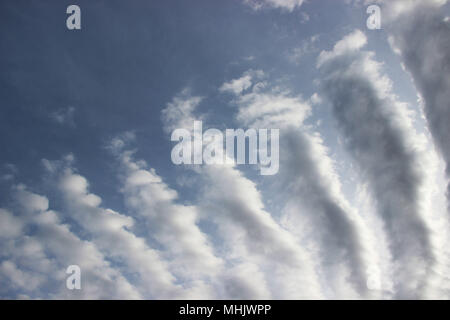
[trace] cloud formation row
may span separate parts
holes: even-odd
[[[113,210],[91,191],[90,181],[77,170],[75,156],[69,155],[59,160],[42,160],[46,178],[54,187],[56,195],[37,194],[21,183],[11,187],[9,204],[0,209],[0,265],[0,297],[34,298],[135,299],[203,299],[238,298],[242,299],[409,298],[448,298],[450,293],[450,267],[448,243],[448,208],[436,206],[436,198],[444,196],[435,179],[440,176],[440,154],[446,162],[448,183],[450,157],[448,121],[450,117],[449,23],[438,11],[445,1],[435,0],[425,5],[418,1],[382,3],[386,6],[391,46],[401,57],[423,100],[423,108],[431,135],[418,131],[415,125],[417,114],[394,94],[393,83],[385,74],[374,53],[365,49],[367,37],[361,30],[355,30],[318,55],[316,61],[321,91],[308,99],[270,81],[265,71],[250,69],[218,86],[217,91],[233,110],[232,126],[280,129],[280,170],[277,176],[254,179],[251,171],[234,164],[194,166],[179,168],[196,188],[196,195],[187,201],[151,165],[138,157],[134,147],[135,133],[129,132],[117,136],[107,145],[116,174],[124,210]],[[354,166],[359,184],[354,200],[345,192],[335,159],[319,129],[308,122],[314,114],[314,105],[329,103],[344,150]],[[164,107],[161,113],[163,131],[168,134],[176,128],[192,129],[193,120],[203,120],[207,128],[211,125],[209,116],[198,111],[205,98],[185,89],[175,95]],[[83,290],[68,291],[65,285],[65,268],[73,264],[80,265],[83,276]],[[291,11],[302,5],[303,1],[246,1],[255,9],[270,7]]]

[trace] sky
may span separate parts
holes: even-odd
[[[0,4],[0,299],[450,299],[450,102],[450,6],[446,0],[197,0],[193,1],[47,0],[1,0]],[[171,155],[176,142],[170,137],[177,127],[193,134],[194,121],[202,121],[203,129],[279,129],[279,166],[274,175],[261,175],[261,164],[174,164]],[[66,7],[75,4],[81,9],[81,29],[68,29]],[[79,266],[81,289],[68,288],[68,266]],[[369,5],[380,6],[380,29],[368,28]]]

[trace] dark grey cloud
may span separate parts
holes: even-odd
[[[411,125],[406,105],[398,102],[391,92],[391,83],[387,77],[380,75],[379,64],[373,60],[373,54],[359,50],[366,42],[365,34],[357,30],[337,43],[332,51],[320,53],[318,65],[323,75],[323,90],[333,106],[334,114],[348,149],[357,162],[363,177],[369,181],[378,209],[390,238],[391,250],[395,265],[395,278],[394,289],[398,298],[419,298],[425,295],[435,259],[430,229],[422,203],[422,187],[425,183],[426,172],[422,169],[419,138]]]
[[[321,269],[321,277],[326,279],[327,286],[331,289],[330,297],[363,297],[378,296],[376,291],[370,292],[367,285],[369,265],[376,264],[377,258],[373,255],[370,231],[355,210],[351,207],[340,189],[340,182],[329,154],[319,133],[302,123],[311,113],[311,106],[300,97],[295,96],[280,88],[271,89],[271,85],[259,77],[248,77],[249,72],[245,72],[241,78],[233,80],[229,83],[239,83],[242,79],[247,80],[250,91],[235,90],[238,112],[236,118],[242,124],[258,128],[279,128],[281,133],[280,140],[280,170],[269,193],[273,194],[276,202],[281,203],[283,219],[290,222],[285,224],[291,231],[314,246],[315,258]],[[314,100],[318,101],[317,94]]]
[[[447,165],[446,173],[450,179],[450,54],[450,20],[442,14],[440,7],[432,2],[425,3],[416,3],[407,12],[400,11],[397,17],[387,26],[392,35],[391,43],[402,58],[406,68],[412,76],[414,83],[423,99],[424,111],[429,125],[429,129]],[[447,187],[448,197],[450,197],[450,182]],[[434,1],[442,5],[445,1]],[[389,5],[385,10],[390,10]]]

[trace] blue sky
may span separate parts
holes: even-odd
[[[81,10],[81,30],[66,29],[68,1],[2,1],[0,13],[1,116],[0,121],[0,204],[1,212],[0,298],[228,298],[447,298],[450,292],[445,246],[448,228],[445,166],[449,164],[448,131],[439,119],[450,119],[447,95],[449,83],[448,6],[444,0],[375,2],[382,6],[382,30],[369,30],[366,26],[368,1],[290,0],[240,1],[76,1]],[[262,178],[254,166],[210,167],[177,166],[172,163],[169,125],[161,114],[171,103],[184,112],[186,119],[203,119],[204,126],[218,128],[280,127],[280,173]],[[65,289],[65,267],[77,263],[89,280],[80,292]],[[233,92],[222,90],[224,84],[249,75],[250,87]],[[242,117],[263,99],[269,111]],[[26,259],[26,251],[36,255],[35,263]],[[74,259],[61,252],[74,250]],[[192,103],[192,110],[184,111],[185,103]],[[53,242],[65,238],[57,249]]]

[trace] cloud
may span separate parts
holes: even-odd
[[[358,214],[350,206],[340,190],[340,182],[335,172],[333,162],[330,158],[319,133],[313,132],[302,122],[312,114],[311,106],[299,96],[294,96],[288,91],[278,87],[270,88],[268,84],[263,86],[255,81],[251,92],[239,95],[235,101],[238,107],[237,120],[242,124],[258,128],[281,128],[280,171],[271,194],[277,194],[274,201],[286,204],[282,207],[284,226],[308,242],[312,246],[318,246],[314,257],[320,264],[323,269],[321,275],[326,277],[328,285],[332,287],[332,297],[368,296],[367,287],[367,270],[369,265],[377,261],[370,247],[369,231]],[[316,93],[314,99],[317,103],[319,99]],[[348,284],[347,278],[351,279],[352,284]]]
[[[231,81],[223,83],[222,85],[219,89],[219,91],[224,92],[228,92],[232,93],[236,95],[248,89],[252,84],[252,80],[256,78],[256,79],[260,79],[264,77],[264,72],[261,70],[248,70],[239,78],[231,80]]]
[[[73,168],[65,167],[60,174],[59,184],[65,203],[65,209],[72,219],[92,237],[92,241],[98,248],[106,253],[110,258],[127,266],[126,271],[136,273],[139,278],[139,289],[142,295],[151,298],[173,298],[182,295],[182,288],[175,283],[176,279],[169,271],[167,262],[161,257],[161,253],[149,246],[144,238],[136,236],[132,231],[135,222],[133,218],[101,206],[101,198],[89,192],[87,180],[82,176],[74,172]]]
[[[137,214],[143,222],[147,231],[148,237],[158,242],[163,248],[162,254],[168,262],[171,272],[183,282],[183,286],[190,290],[190,298],[194,298],[193,293],[197,289],[191,287],[200,286],[197,298],[219,298],[214,292],[219,292],[221,288],[211,287],[206,283],[216,283],[223,272],[224,262],[214,254],[213,249],[207,237],[198,226],[199,215],[197,207],[177,204],[177,192],[166,185],[153,169],[148,169],[145,161],[137,161],[133,159],[133,154],[125,149],[115,151],[122,170],[121,179],[123,186],[121,190],[124,196],[124,200],[131,212]],[[200,289],[205,291],[200,293]]]
[[[322,51],[319,56],[317,60],[317,65],[319,68],[328,61],[335,59],[335,58],[344,54],[353,52],[357,51],[367,44],[367,39],[365,35],[359,30],[355,30],[355,31],[347,35],[336,43],[331,51]]]
[[[437,256],[431,219],[428,214],[426,202],[427,186],[427,160],[425,154],[426,138],[414,130],[411,112],[407,105],[398,101],[391,91],[391,80],[380,73],[380,64],[373,59],[373,53],[359,50],[366,42],[365,34],[357,30],[337,43],[331,51],[321,53],[318,59],[318,65],[323,75],[322,83],[325,94],[333,105],[333,111],[348,150],[358,163],[362,175],[368,182],[375,199],[378,211],[383,220],[389,239],[393,258],[396,265],[395,272],[396,281],[394,287],[397,298],[419,298],[430,294],[431,279],[435,276],[433,268]]]
[[[448,45],[450,41],[450,26],[448,18],[443,16],[441,7],[449,1],[444,0],[425,1],[411,1],[404,3],[399,1],[383,2],[384,8],[383,12],[395,12],[388,21],[386,28],[389,34],[389,41],[393,50],[402,58],[402,66],[411,76],[419,95],[419,101],[427,121],[429,130],[435,144],[446,164],[447,213],[450,209],[450,149],[449,145],[450,131],[448,124],[450,117],[449,101],[450,81],[449,71],[450,67],[450,55]],[[438,219],[448,226],[439,232],[445,237],[447,233],[449,223],[447,215],[441,215]],[[442,288],[447,288],[445,294],[449,295],[449,280],[447,276],[446,284],[442,281]],[[450,265],[448,261],[444,266],[443,274],[448,274],[450,270]],[[447,246],[442,246],[439,251],[449,254]],[[448,242],[448,238],[439,242]]]
[[[75,125],[74,118],[75,108],[71,106],[66,108],[62,108],[50,114],[51,119],[58,123],[62,125],[62,124]]]
[[[5,238],[14,238],[19,236],[22,232],[23,224],[21,220],[14,216],[8,211],[3,209],[0,209],[0,237]]]
[[[404,18],[410,15],[415,11],[420,8],[428,10],[429,9],[437,9],[447,3],[448,0],[429,0],[425,1],[421,0],[377,0],[373,1],[369,0],[366,0],[365,3],[367,5],[376,3],[382,5],[382,20],[388,23],[392,22],[399,18],[403,17]]]
[[[301,7],[302,3],[303,5],[304,0],[244,0],[244,3],[249,6],[254,10],[258,10],[266,8],[273,8],[285,10],[289,12],[291,12],[295,9]]]
[[[14,180],[18,173],[18,170],[16,166],[12,164],[8,163],[4,165],[3,165],[0,176],[0,181],[6,182],[9,181]]]
[[[310,98],[308,102],[312,105],[314,106],[315,105],[320,105],[323,101],[320,95],[316,92],[310,97]]]
[[[317,47],[316,49],[316,44],[319,38],[319,35],[314,35],[309,38],[310,39],[303,40],[300,44],[300,46],[298,46],[289,51],[287,56],[289,61],[290,61],[295,64],[299,64],[306,58],[305,56],[318,51]]]
[[[263,91],[265,83],[256,83],[252,91],[237,98],[237,103],[240,107],[235,118],[242,124],[256,128],[276,128],[291,125],[300,125],[306,117],[308,117],[311,111],[310,106],[304,103],[300,97],[291,96],[289,92],[276,88],[272,90]]]
[[[224,92],[228,91],[234,93],[234,94],[238,94],[243,91],[249,88],[251,84],[251,75],[248,74],[238,79],[235,79],[222,85],[219,90]]]
[[[109,298],[124,299],[132,299],[141,297],[134,287],[118,272],[112,268],[103,255],[93,243],[82,240],[71,231],[69,226],[61,222],[60,214],[48,209],[48,198],[29,191],[22,185],[14,188],[11,196],[16,199],[15,214],[0,208],[0,218],[2,227],[8,227],[8,231],[2,230],[2,241],[0,246],[2,253],[2,262],[0,266],[0,278],[2,282],[9,285],[0,289],[0,295],[34,298],[61,299],[105,299]],[[65,286],[66,268],[74,263],[81,267],[83,278],[82,282],[83,290],[70,291]],[[10,290],[8,295],[4,290]]]
[[[321,84],[322,90],[304,98],[295,87],[295,75],[273,80],[267,70],[251,69],[233,78],[226,78],[213,94],[214,98],[233,107],[205,117],[200,108],[206,99],[186,88],[169,100],[160,114],[168,145],[172,130],[186,127],[191,133],[194,120],[203,120],[205,128],[214,122],[217,126],[280,130],[280,164],[277,176],[257,176],[252,168],[231,163],[222,165],[173,166],[149,161],[140,153],[133,130],[118,135],[105,147],[111,157],[105,166],[112,176],[98,184],[87,171],[78,171],[74,155],[70,154],[56,161],[43,160],[45,183],[21,184],[18,180],[28,172],[11,165],[0,173],[3,202],[0,213],[0,298],[93,299],[339,299],[450,298],[449,219],[445,191],[450,195],[449,102],[449,19],[438,12],[444,0],[417,1],[352,0],[347,2],[383,4],[382,25],[389,34],[389,43],[402,60],[402,67],[412,75],[429,128],[423,126],[415,110],[395,97],[392,81],[382,73],[383,64],[375,60],[375,53],[363,50],[368,41],[364,33],[356,29],[317,55],[314,84]],[[282,50],[280,59],[270,60],[276,73],[285,71],[286,57],[293,63],[305,62],[318,52],[317,35]],[[245,0],[246,4],[257,10],[292,12],[304,3],[299,0]],[[73,264],[80,265],[82,272],[82,291],[71,291],[66,288],[66,267]],[[48,114],[52,120],[62,125],[74,125],[75,108],[67,107]],[[298,10],[292,17],[299,24],[310,21],[307,13]],[[294,32],[280,40],[281,47],[298,34]],[[328,110],[332,111],[331,126],[313,125],[322,121],[328,125]],[[101,187],[115,177],[113,191]],[[257,62],[246,52],[244,60]],[[435,145],[446,162],[434,150]],[[161,173],[173,170],[168,177]]]
[[[251,260],[242,252],[236,258],[233,254],[234,262],[229,262],[230,258],[230,251],[234,250],[232,246],[228,246],[222,249],[223,253],[222,256],[227,262],[226,270],[224,270],[224,278],[227,284],[225,287],[225,296],[238,293],[238,295],[231,295],[235,298],[248,299],[267,299],[271,297],[271,293],[266,282],[265,275],[256,262]],[[185,121],[186,118],[193,121],[202,117],[193,115],[195,108],[190,109],[190,113],[184,114],[176,109],[177,105],[180,109],[184,109],[185,102],[180,97],[179,93],[167,106],[163,111],[162,109],[164,130],[166,131],[170,128],[184,128],[192,132],[192,124]],[[202,199],[201,203],[197,204],[201,214],[205,217],[214,221],[215,215],[204,209],[203,201],[207,201],[207,199]],[[234,237],[233,233],[229,233],[222,231],[220,235],[215,234],[214,237],[220,237],[223,242],[230,243]],[[252,277],[247,277],[242,282],[242,275],[234,273],[234,270],[252,270]],[[208,172],[199,167],[194,167],[195,172],[200,174],[200,179],[207,177]],[[189,101],[193,98],[184,94],[185,101]],[[169,117],[163,116],[170,111],[174,115]],[[196,180],[199,180],[198,175]]]
[[[322,297],[321,289],[311,261],[307,254],[289,232],[283,229],[264,208],[259,192],[253,182],[243,176],[234,165],[209,165],[198,168],[199,179],[204,187],[200,192],[202,196],[197,205],[205,217],[214,222],[218,229],[218,236],[221,240],[227,261],[233,261],[231,270],[254,270],[252,277],[247,279],[247,288],[241,291],[239,298],[252,298],[244,293],[260,292],[256,298],[315,298]],[[228,287],[229,292],[236,292],[235,288]],[[236,276],[242,279],[242,274]],[[263,276],[265,281],[260,281]],[[231,283],[236,283],[234,279]]]
[[[259,192],[254,183],[247,179],[236,169],[230,166],[205,166],[203,172],[205,187],[202,191],[202,207],[205,212],[214,212],[214,215],[209,215],[218,225],[221,237],[229,250],[229,255],[238,259],[245,257],[247,261],[251,261],[265,272],[267,285],[271,288],[273,298],[323,298],[316,273],[308,253],[299,245],[294,237],[286,230],[282,228],[264,208]]]
[[[302,12],[301,15],[301,20],[300,20],[302,24],[303,24],[307,23],[310,19],[310,17],[306,12]]]
[[[400,6],[398,17],[387,26],[391,34],[390,41],[393,48],[402,58],[407,71],[411,74],[413,80],[422,98],[424,111],[433,138],[447,164],[447,175],[450,179],[450,128],[448,124],[450,119],[450,52],[449,48],[450,38],[450,22],[444,18],[439,8],[446,0],[427,2],[410,1],[408,7],[404,8],[399,1],[394,1],[390,6]],[[450,183],[449,181],[448,190],[450,198]],[[386,10],[390,9],[389,5]]]
[[[166,133],[170,133],[174,130],[178,128],[191,128],[193,123],[194,119],[192,115],[193,110],[200,104],[203,98],[198,96],[191,96],[189,89],[184,89],[183,91],[173,98],[173,100],[162,110],[161,115],[162,120],[164,124],[164,129]]]

